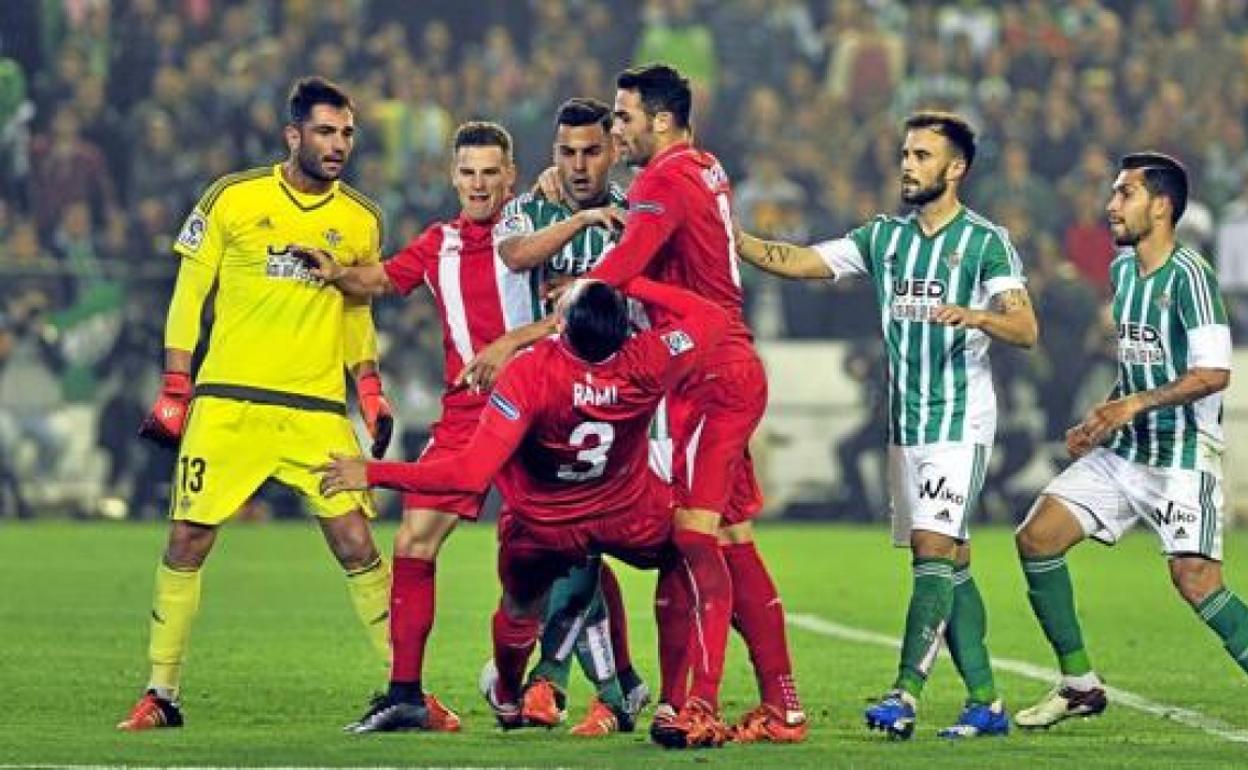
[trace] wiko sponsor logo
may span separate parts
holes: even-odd
[[[920,499],[932,500],[960,506],[965,505],[965,495],[959,493],[948,486],[946,477],[942,477],[934,483],[929,479],[923,480],[919,492]]]
[[[1154,520],[1158,525],[1191,524],[1196,524],[1199,518],[1195,512],[1176,506],[1174,502],[1170,500],[1165,509],[1153,509],[1152,515]]]

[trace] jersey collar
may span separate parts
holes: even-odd
[[[300,192],[287,182],[281,172],[281,163],[273,165],[273,176],[278,185],[290,202],[302,211],[309,211],[317,209],[329,203],[335,196],[339,187],[339,180],[334,180],[327,191],[321,194],[309,194]]]

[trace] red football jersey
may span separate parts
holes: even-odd
[[[442,321],[445,358],[444,381],[448,391],[465,364],[480,350],[510,330],[537,320],[534,288],[529,271],[513,272],[497,257],[492,234],[494,222],[476,223],[461,215],[452,222],[433,224],[395,255],[383,263],[388,278],[397,291],[406,296],[422,284],[428,285],[435,299]],[[480,396],[463,390],[463,398],[480,400]]]
[[[730,327],[724,340],[707,358],[708,364],[754,357],[752,337],[743,315],[743,295],[731,215],[731,186],[724,168],[714,156],[681,141],[653,157],[636,178],[628,192],[628,217],[623,237],[589,276],[619,286],[638,274],[687,289],[717,304],[730,314]]]
[[[511,510],[517,515],[540,523],[561,523],[629,513],[643,497],[648,483],[649,428],[656,407],[667,391],[718,345],[728,327],[728,315],[711,302],[669,286],[638,279],[629,287],[637,299],[663,307],[677,323],[656,330],[637,332],[611,357],[595,365],[577,357],[558,335],[549,337],[509,362],[495,385],[472,441],[458,456],[431,462],[407,463],[368,463],[370,484],[421,492],[481,491],[493,480]]]

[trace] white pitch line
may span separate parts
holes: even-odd
[[[1228,741],[1248,744],[1248,731],[1192,709],[1157,702],[1123,689],[1105,686],[1106,692],[1111,702],[1200,730]],[[900,649],[901,643],[899,639],[883,634],[840,624],[811,614],[794,613],[787,616],[788,624],[815,633],[850,641]],[[1023,661],[993,656],[992,661],[993,668],[1047,683],[1053,683],[1061,678],[1060,672]]]

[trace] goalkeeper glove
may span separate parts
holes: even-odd
[[[383,393],[380,377],[376,372],[369,372],[358,379],[356,383],[357,394],[361,413],[370,436],[374,440],[370,450],[374,459],[379,459],[384,456],[391,440],[394,422],[391,408]]]
[[[161,391],[149,414],[139,429],[139,435],[161,446],[176,448],[183,434],[193,390],[191,378],[187,372],[164,372]]]

